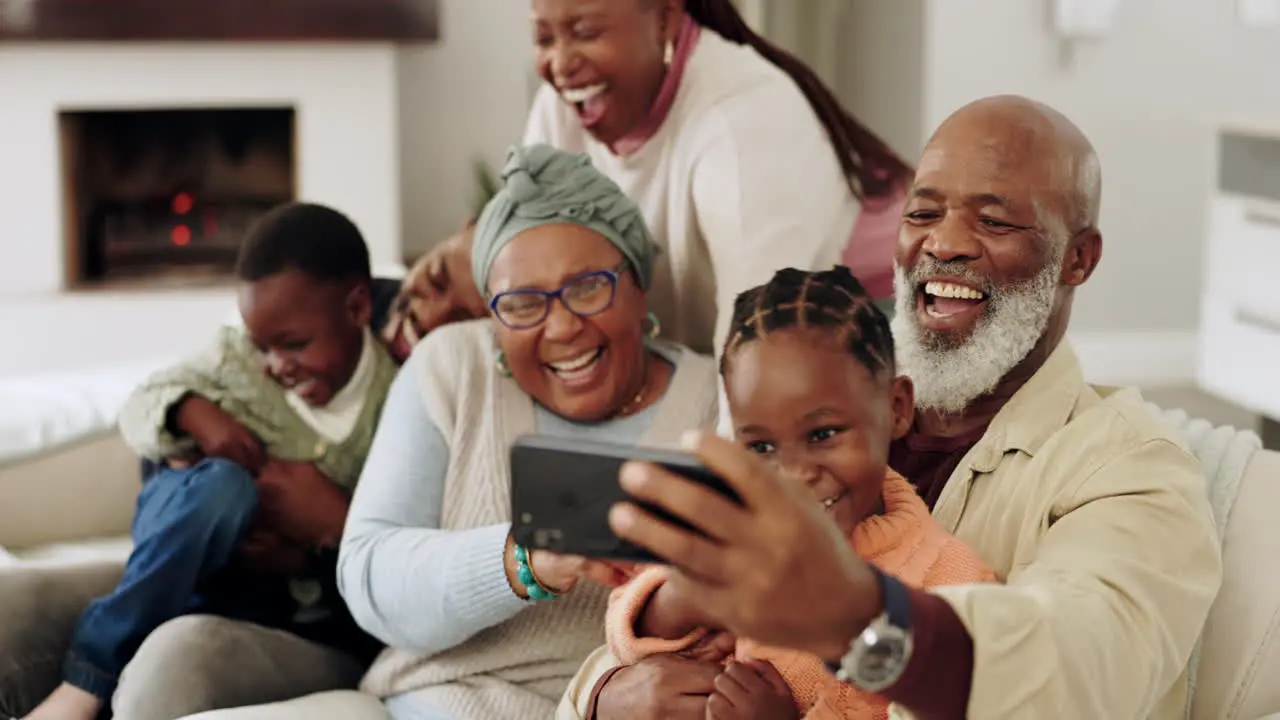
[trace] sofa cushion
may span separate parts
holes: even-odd
[[[38,545],[127,535],[140,486],[140,476],[137,458],[111,428],[86,438],[0,465],[0,545],[16,556]]]
[[[132,391],[148,374],[173,360],[166,358],[153,361],[135,363],[89,372],[0,378],[0,467],[8,466],[105,432],[113,431],[120,407]]]

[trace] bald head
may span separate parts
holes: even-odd
[[[1035,199],[1050,205],[1039,209],[1058,215],[1068,234],[1097,226],[1101,191],[1101,170],[1094,148],[1077,126],[1061,113],[1048,106],[1021,96],[1003,95],[984,98],[962,107],[945,120],[927,143],[925,153],[932,151],[946,157],[977,154],[985,156],[990,170],[1023,180],[1044,196]]]

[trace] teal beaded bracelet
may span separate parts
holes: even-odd
[[[557,598],[558,594],[543,586],[534,575],[530,565],[527,551],[523,546],[515,545],[515,557],[517,565],[517,578],[525,587],[530,598],[534,600],[551,600]]]

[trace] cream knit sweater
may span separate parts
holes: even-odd
[[[384,698],[409,692],[426,705],[442,709],[459,718],[514,719],[550,717],[563,690],[585,657],[604,641],[603,623],[608,591],[585,585],[554,601],[529,605],[509,620],[483,630],[449,650],[430,655],[392,649],[384,651],[367,674],[361,689]],[[487,320],[451,324],[432,332],[418,347],[402,372],[415,372],[427,411],[449,446],[441,529],[458,531],[509,522],[510,516],[508,451],[517,436],[535,431],[535,403],[511,380],[495,371],[496,352]],[[685,430],[714,425],[716,414],[716,373],[712,360],[684,350],[664,396],[655,411],[642,445],[674,445]]]

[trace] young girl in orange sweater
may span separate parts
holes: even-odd
[[[739,295],[722,359],[722,370],[736,438],[749,448],[772,459],[787,478],[806,485],[863,558],[907,584],[923,587],[993,581],[995,573],[973,552],[936,523],[910,484],[886,466],[890,442],[907,432],[914,418],[911,381],[896,375],[889,322],[845,266],[826,271],[781,270],[770,282]],[[718,690],[708,700],[708,716],[726,720],[803,718],[807,720],[886,719],[888,701],[835,680],[818,657],[764,646],[739,637],[733,659],[716,684]],[[631,664],[652,653],[692,652],[716,634],[666,583],[667,567],[650,567],[613,592],[605,626],[611,650],[622,664]]]

